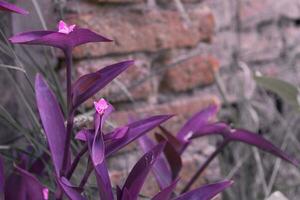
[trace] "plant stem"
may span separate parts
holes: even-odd
[[[193,184],[198,178],[206,168],[211,162],[223,149],[229,142],[229,140],[228,139],[224,139],[220,145],[218,147],[209,157],[205,162],[197,171],[189,181],[182,191],[181,190],[181,194],[187,192]]]
[[[67,119],[66,138],[65,142],[64,151],[62,171],[62,175],[65,175],[68,161],[71,158],[67,157],[69,156],[71,140],[72,130],[73,127],[74,113],[72,106],[72,94],[71,96],[72,88],[72,53],[71,49],[67,49],[64,51],[66,59],[66,63],[67,69],[66,68],[67,74],[66,72],[67,86],[67,108],[68,112]]]
[[[93,170],[93,165],[90,159],[90,157],[87,164],[87,167],[84,175],[79,185],[79,189],[80,191],[84,189],[83,188],[87,182],[90,175]]]
[[[82,149],[77,155],[73,161],[69,170],[67,171],[66,176],[67,179],[70,179],[78,164],[82,156],[87,152],[88,148],[87,144],[85,144]]]

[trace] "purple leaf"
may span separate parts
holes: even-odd
[[[104,154],[105,148],[103,134],[100,127],[102,127],[102,123],[103,123],[101,114],[95,113],[94,121],[95,127],[95,132],[93,140],[92,147],[91,157],[93,162],[95,166],[102,163],[105,157],[105,152]]]
[[[187,121],[177,134],[177,138],[181,141],[184,142],[188,142],[189,138],[191,137],[193,133],[200,129],[203,125],[207,124],[211,118],[215,116],[218,110],[216,105],[212,105],[204,109],[197,113]]]
[[[170,144],[175,148],[178,153],[180,153],[182,148],[184,144],[184,143],[179,140],[170,132],[165,128],[163,126],[159,126],[159,127],[163,134],[167,139]]]
[[[153,166],[153,170],[152,170],[158,183],[160,187],[160,189],[162,189],[168,186],[172,181],[172,175],[169,167],[167,162],[163,156],[164,155],[159,155],[157,159],[157,160]],[[147,135],[143,135],[145,136],[140,137],[138,141],[144,153],[145,153],[151,150],[155,145],[155,144]]]
[[[58,179],[58,182],[61,187],[66,195],[67,195],[68,198],[72,200],[85,200],[87,199],[83,197],[78,190],[78,188],[72,185],[65,177],[62,177]]]
[[[165,143],[160,143],[153,148],[145,154],[144,155],[135,165],[129,174],[124,184],[122,192],[122,198],[124,194],[125,195],[126,195],[125,191],[128,190],[128,194],[130,194],[131,200],[137,199],[137,198],[142,187],[149,172],[156,161],[158,157],[164,149]]]
[[[29,14],[29,12],[21,8],[16,6],[16,5],[2,1],[3,0],[0,0],[0,10],[9,11],[7,12],[12,12],[25,15],[28,14]]]
[[[102,163],[105,157],[105,152],[104,154],[105,148],[105,146],[103,138],[103,134],[99,131],[94,137],[94,138],[92,146],[92,155],[91,153],[92,160],[95,166]]]
[[[155,136],[158,142],[160,142],[167,141],[166,146],[164,150],[164,155],[165,155],[171,169],[172,175],[172,180],[176,179],[182,167],[182,161],[180,155],[172,145],[161,135],[156,133]]]
[[[217,183],[204,186],[193,190],[189,192],[185,193],[178,197],[173,200],[210,200],[214,197],[219,193],[221,192],[232,185],[233,183],[233,181],[225,181]]]
[[[93,162],[95,168],[96,176],[99,192],[101,199],[109,200],[113,200],[113,194],[110,180],[107,167],[106,165],[106,161],[104,160],[101,164],[95,165]],[[93,141],[93,137],[90,133],[86,133],[86,137],[90,154],[91,156]]]
[[[154,196],[151,200],[166,200],[170,198],[170,196],[176,187],[177,183],[180,180],[178,179],[177,179],[174,181],[168,186]]]
[[[15,169],[17,170],[11,175],[10,175],[6,182],[5,187],[5,199],[8,200],[42,200],[44,199],[43,192],[44,187],[43,186],[33,175],[26,171],[16,166]]]
[[[43,171],[45,167],[45,163],[47,163],[50,158],[50,156],[45,152],[38,158],[37,158],[31,166],[29,172],[33,173],[34,174],[40,175]]]
[[[80,131],[76,133],[75,138],[75,139],[80,140],[85,142],[86,140],[87,142],[86,135],[92,135],[94,131],[95,130],[89,129],[84,129],[80,130]]]
[[[44,128],[51,154],[52,159],[54,164],[56,174],[59,175],[62,168],[63,162],[63,156],[64,148],[66,137],[66,132],[64,124],[64,119],[61,110],[57,101],[54,95],[48,86],[43,79],[41,75],[37,74],[35,82],[36,99],[39,112],[42,123]]]
[[[222,135],[226,140],[231,141],[237,141],[245,143],[254,146],[272,154],[275,156],[279,157],[286,161],[291,163],[296,166],[299,166],[299,162],[295,159],[289,156],[284,152],[270,142],[259,135],[246,130],[238,129],[231,129],[227,124],[223,123],[213,123],[215,124],[210,124],[202,127],[201,130],[200,130],[193,135],[192,139],[194,138],[201,137],[207,135]]]
[[[130,193],[127,188],[124,188],[123,194],[121,200],[134,200],[134,199]]]
[[[74,108],[75,108],[94,95],[100,90],[103,88],[115,78],[124,71],[130,66],[133,65],[134,61],[130,60],[114,64],[103,68],[96,72],[85,75],[81,77],[74,83],[72,91]]]
[[[116,194],[117,200],[121,200],[122,196],[122,190],[117,184],[116,187]]]
[[[126,125],[129,129],[127,133],[124,137],[115,140],[107,144],[105,152],[106,152],[106,157],[107,157],[114,153],[128,144],[132,142],[144,134],[166,121],[172,117],[172,115],[156,115],[158,116],[149,117],[149,118],[134,122],[127,125]]]
[[[19,44],[38,45],[43,45],[50,46],[62,49],[64,51],[71,49],[72,49],[77,46],[87,43],[94,42],[110,42],[112,41],[108,39],[96,33],[95,33],[88,29],[74,27],[76,28],[71,32],[69,34],[61,33],[57,31],[34,31],[22,33],[12,37],[9,40],[13,43]]]
[[[124,127],[120,127],[115,129],[115,130],[110,133],[104,135],[104,140],[107,141],[115,140],[123,138],[128,132],[129,131],[129,127],[125,126]]]
[[[275,146],[270,142],[259,135],[245,130],[243,130],[237,129],[239,130],[234,130],[231,134],[230,140],[233,141],[238,141],[249,144],[253,146],[255,146],[280,158],[286,161],[291,163],[297,167],[299,166],[299,162],[295,159],[289,156],[284,152]]]

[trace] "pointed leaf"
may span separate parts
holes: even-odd
[[[122,196],[125,195],[124,191],[128,190],[128,195],[129,193],[132,200],[137,199],[137,198],[142,187],[149,172],[159,156],[163,150],[165,145],[164,143],[160,143],[153,148],[145,154],[144,155],[135,165],[129,174],[124,184]]]
[[[129,127],[125,126],[124,127],[120,127],[115,129],[115,130],[110,133],[104,135],[104,140],[107,141],[115,140],[123,138],[128,132],[129,131]]]
[[[76,28],[71,32],[69,34],[61,33],[57,31],[34,31],[21,33],[10,38],[9,40],[13,43],[21,44],[36,45],[44,45],[59,48],[65,51],[86,43],[95,42],[110,42],[113,40],[110,40],[96,33],[95,33],[88,29],[74,27]]]
[[[295,159],[289,156],[284,152],[280,149],[278,148],[270,142],[259,135],[251,132],[249,131],[238,129],[239,130],[234,130],[231,135],[230,140],[234,141],[238,141],[249,144],[253,146],[255,146],[261,149],[274,155],[275,156],[279,157],[284,160],[291,163],[297,167],[299,167],[299,162]]]
[[[123,138],[117,139],[106,145],[106,156],[109,156],[122,148],[135,140],[144,134],[166,121],[172,117],[172,115],[156,115],[158,116],[149,117],[149,118],[134,122],[130,124],[126,125],[129,129],[127,133]]]
[[[95,171],[97,183],[98,184],[99,194],[101,198],[102,199],[109,200],[113,200],[113,195],[111,183],[110,178],[108,173],[108,169],[106,165],[106,161],[104,160],[103,162],[97,165],[96,165],[93,163]],[[91,156],[92,153],[93,137],[94,136],[86,132],[86,137],[88,144],[89,152]]]
[[[168,200],[170,197],[172,193],[175,189],[178,181],[180,180],[178,179],[176,179],[176,180],[172,182],[169,186],[165,188],[153,197],[151,200]]]
[[[193,133],[200,129],[203,125],[207,124],[211,119],[213,117],[216,115],[217,111],[218,110],[216,105],[212,105],[204,109],[197,113],[188,120],[180,130],[177,135],[177,138],[182,141],[184,142],[188,142],[189,138],[193,135]]]
[[[74,109],[76,108],[85,101],[94,95],[103,88],[115,78],[124,71],[130,66],[133,65],[134,61],[130,60],[111,65],[99,70],[99,71],[89,74],[83,76],[78,79],[73,86],[72,92],[73,96],[73,101]]]
[[[159,155],[156,162],[155,163],[152,170],[159,185],[161,190],[162,189],[165,188],[171,184],[172,180],[172,175],[170,169],[166,160],[164,156],[163,158],[163,155]],[[145,153],[151,150],[155,145],[155,144],[146,134],[138,139],[139,144],[143,151]]]
[[[26,171],[16,166],[15,169],[17,170],[11,175],[10,175],[6,182],[5,187],[5,199],[8,200],[42,200],[44,199],[43,195],[43,191],[44,187],[43,186],[33,175]]]
[[[163,126],[159,126],[159,127],[163,134],[167,139],[170,144],[175,148],[177,152],[181,152],[182,146],[183,148],[184,143],[181,141],[165,128]]]
[[[161,135],[156,133],[155,136],[158,142],[160,142],[167,141],[166,146],[164,150],[164,154],[168,162],[171,169],[172,175],[172,180],[176,179],[182,167],[182,161],[180,155],[172,145]]]
[[[80,130],[80,131],[76,133],[75,138],[76,139],[82,141],[87,141],[86,136],[87,135],[91,135],[95,132],[94,131],[93,129],[84,129]]]
[[[299,162],[291,157],[274,145],[272,143],[261,136],[255,133],[250,132],[250,131],[239,129],[231,129],[227,124],[223,123],[216,123],[204,126],[201,130],[197,132],[193,135],[192,139],[194,138],[201,137],[207,135],[211,135],[218,134],[223,136],[226,140],[242,142],[250,145],[255,146],[276,156],[281,158],[286,161],[291,163],[296,166],[299,166]]]
[[[59,175],[62,168],[63,162],[64,147],[66,138],[66,132],[64,124],[64,120],[62,112],[56,99],[53,93],[43,79],[41,75],[37,74],[35,84],[36,98],[37,104],[41,120],[44,128],[51,154],[55,169],[57,175]]]
[[[3,10],[16,13],[25,15],[29,13],[29,12],[21,8],[16,6],[16,5],[9,3],[5,2],[1,0],[0,3],[0,10]]]
[[[102,163],[105,157],[105,148],[102,130],[102,123],[103,123],[101,114],[95,113],[94,123],[95,125],[95,132],[93,141],[92,146],[92,152],[91,157],[93,162],[95,166]]]
[[[67,195],[68,198],[72,200],[86,200],[86,198],[85,198],[81,195],[77,189],[78,188],[74,186],[64,177],[62,177],[58,179],[58,182],[66,195]]]
[[[193,190],[189,192],[183,194],[175,199],[176,200],[210,200],[214,197],[219,193],[221,192],[232,185],[234,183],[231,181],[224,181],[218,183],[207,185],[204,186]]]

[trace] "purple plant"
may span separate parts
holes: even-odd
[[[165,151],[165,155],[160,157],[159,161],[153,166],[153,171],[157,181],[161,188],[163,188],[173,180],[176,179],[181,167],[180,156],[189,145],[193,139],[209,135],[220,135],[224,138],[217,148],[199,168],[181,192],[183,193],[189,190],[192,185],[207,167],[210,163],[229,143],[234,141],[241,142],[251,145],[270,153],[292,164],[297,167],[299,167],[299,162],[291,157],[268,141],[259,135],[243,129],[233,129],[225,123],[219,122],[214,123],[210,122],[217,112],[217,106],[210,106],[197,113],[187,121],[174,137],[166,128],[160,126],[162,134],[155,133],[155,136],[158,142],[163,140],[167,140],[169,144],[169,150]],[[139,143],[144,152],[156,144],[145,135],[139,139]]]
[[[0,195],[4,195],[6,200],[47,200],[55,196],[55,199],[60,200],[65,196],[72,200],[82,200],[87,199],[84,195],[86,184],[92,172],[95,171],[99,194],[101,200],[134,200],[139,198],[140,192],[148,174],[152,170],[160,187],[160,191],[151,199],[156,200],[165,200],[169,199],[180,200],[191,200],[196,199],[209,200],[233,184],[232,180],[211,184],[189,191],[190,186],[209,164],[224,148],[229,142],[236,141],[250,144],[281,158],[297,166],[298,162],[287,155],[268,141],[255,133],[240,129],[232,129],[224,123],[211,123],[209,119],[216,115],[217,107],[211,106],[197,113],[190,119],[184,125],[175,136],[160,125],[172,117],[172,115],[159,115],[136,121],[116,128],[110,132],[106,133],[103,128],[104,123],[114,110],[113,106],[104,99],[95,102],[94,125],[93,129],[82,129],[73,137],[73,129],[74,117],[79,106],[102,89],[120,74],[133,65],[133,61],[129,60],[107,66],[96,72],[79,77],[73,84],[71,77],[72,63],[72,51],[74,47],[92,42],[109,42],[113,41],[87,29],[81,28],[74,25],[69,26],[61,20],[58,25],[58,30],[52,31],[35,31],[23,33],[10,38],[11,42],[16,44],[43,45],[59,48],[64,52],[66,58],[67,102],[68,113],[65,120],[60,106],[54,94],[40,73],[36,75],[35,84],[36,99],[38,110],[50,153],[54,169],[55,185],[54,189],[43,185],[34,175],[42,175],[45,167],[41,159],[49,159],[45,153],[29,167],[27,161],[29,157],[23,156],[20,162],[15,164],[13,173],[5,179],[2,160],[0,158]],[[223,141],[216,150],[199,169],[183,190],[180,195],[176,195],[174,191],[180,179],[178,175],[182,167],[181,155],[188,146],[192,139],[213,134],[223,135]],[[137,139],[145,154],[140,158],[131,171],[122,187],[117,186],[113,191],[106,161],[108,157]],[[88,152],[87,167],[82,179],[79,183],[74,184],[72,178],[76,169],[86,152]],[[73,157],[70,145],[73,138],[79,140],[82,144],[82,149]],[[0,1],[0,8],[11,11],[26,14],[24,11],[12,5]],[[155,133],[157,144],[145,135],[159,125],[163,134]]]
[[[4,1],[0,0],[0,10],[9,11],[7,12],[12,12],[25,15],[28,14],[29,14],[29,12],[13,4],[8,3]]]

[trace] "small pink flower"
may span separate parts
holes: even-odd
[[[43,196],[44,200],[48,200],[49,198],[49,189],[48,188],[44,188],[42,192],[43,192]]]
[[[96,110],[100,115],[104,114],[105,111],[108,107],[109,106],[106,100],[102,98],[97,102],[94,102],[94,105]]]
[[[61,19],[58,25],[58,32],[62,33],[67,34],[71,33],[74,29],[76,25],[71,25],[69,26],[63,21]]]

